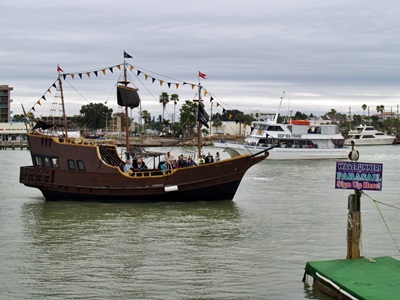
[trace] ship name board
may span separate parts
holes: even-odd
[[[302,134],[285,134],[281,133],[283,134],[278,134],[277,137],[280,138],[302,138]]]

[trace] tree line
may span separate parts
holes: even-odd
[[[163,106],[162,114],[156,118],[147,110],[142,110],[140,116],[144,121],[142,126],[134,126],[133,134],[143,134],[148,129],[160,132],[166,135],[180,136],[190,138],[195,135],[197,103],[190,100],[186,100],[179,109],[179,118],[176,120],[176,106],[179,101],[179,94],[174,94],[170,95],[164,92],[159,95],[159,103]],[[123,128],[126,121],[132,121],[125,119],[125,114],[120,112],[114,114],[112,109],[101,103],[90,103],[81,107],[80,114],[71,118],[71,121],[75,123],[83,130],[93,131],[99,129],[106,129],[109,122],[112,118],[120,117]],[[376,116],[365,116],[365,112],[368,106],[364,103],[361,107],[364,111],[363,115],[353,114],[350,119],[348,115],[344,114],[338,114],[336,110],[332,108],[327,114],[340,115],[346,122],[341,126],[341,130],[346,133],[352,128],[361,124],[366,123],[370,124],[380,130],[392,132],[399,127],[399,122],[397,118],[382,121]],[[239,110],[234,109],[232,110],[226,110],[222,113],[217,112],[211,116],[211,125],[217,128],[221,126],[223,121],[234,121],[237,123],[251,125],[253,121],[257,121],[258,115],[253,116],[246,114]],[[298,110],[291,118],[295,120],[303,120],[315,117],[312,113],[308,115]],[[172,120],[165,118],[165,111],[166,107],[171,101],[174,106],[174,112]],[[19,114],[13,115],[13,121],[24,121],[24,115]],[[383,113],[385,109],[384,105],[378,105],[376,108],[377,113]],[[279,115],[277,121],[281,123],[286,122],[288,117]],[[31,112],[29,118],[34,119],[34,115]],[[207,129],[203,128],[203,133],[208,133]]]

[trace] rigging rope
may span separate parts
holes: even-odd
[[[388,231],[391,237],[399,252],[400,254],[400,248],[393,236],[392,232],[391,232],[387,223],[384,217],[382,212],[379,207],[377,203],[388,206],[393,208],[398,209],[400,210],[400,208],[395,206],[384,203],[380,201],[374,199],[368,195],[363,191],[361,191],[362,193],[363,194],[373,201]]]

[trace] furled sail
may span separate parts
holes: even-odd
[[[204,108],[204,105],[201,103],[200,102],[198,106],[197,121],[199,122],[206,127],[209,128],[208,121],[209,123],[209,117],[207,113]]]
[[[32,129],[33,130],[37,129],[41,129],[45,130],[50,128],[54,126],[54,124],[48,124],[45,122],[39,120]]]
[[[137,89],[120,85],[118,86],[117,87],[117,97],[118,105],[126,107],[134,108],[139,106],[140,102],[140,98]]]

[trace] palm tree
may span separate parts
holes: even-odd
[[[379,105],[376,107],[376,111],[379,113],[383,113],[385,109],[384,105]]]
[[[214,120],[212,126],[215,127],[216,127],[217,131],[218,134],[218,128],[222,125],[224,124],[222,122],[219,118],[218,116],[218,118]]]
[[[143,110],[142,113],[141,117],[144,119],[144,126],[143,130],[145,130],[145,124],[147,124],[149,122],[150,116],[149,112],[147,110]]]
[[[363,115],[365,115],[365,110],[366,110],[368,106],[365,104],[364,105],[363,103],[362,108],[364,112]]]
[[[188,100],[186,100],[184,104],[181,106],[180,111],[180,120],[182,131],[183,136],[186,137],[192,138],[194,133],[193,128],[195,128],[196,124],[196,113],[198,106],[195,102]]]
[[[337,110],[332,108],[330,112],[328,113],[331,114],[336,114],[337,112]]]
[[[177,94],[172,94],[170,98],[170,100],[174,102],[174,114],[173,123],[175,123],[176,117],[176,113],[175,111],[176,105],[179,100],[179,95]]]
[[[163,91],[159,97],[159,103],[161,103],[163,107],[162,121],[164,121],[164,116],[165,108],[170,99],[169,100],[169,96],[168,93],[164,92]]]

